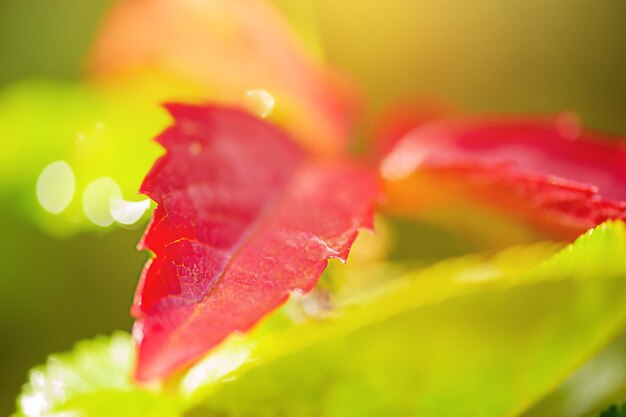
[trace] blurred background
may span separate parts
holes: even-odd
[[[470,111],[507,112],[575,112],[588,127],[619,134],[626,134],[626,3],[622,0],[453,0],[445,2],[434,0],[305,1],[275,0],[276,5],[321,57],[345,71],[364,89],[367,100],[366,114],[371,115],[395,101],[418,97],[445,103]],[[83,227],[66,232],[56,222],[60,221],[36,204],[35,192],[38,175],[45,166],[33,161],[55,160],[54,155],[41,157],[42,149],[54,153],[54,134],[47,139],[44,132],[32,137],[15,135],[6,125],[15,122],[37,125],[41,121],[13,118],[15,86],[29,79],[59,80],[71,83],[83,74],[85,55],[112,0],[0,0],[0,104],[0,131],[4,168],[0,168],[0,360],[0,414],[9,413],[28,369],[44,360],[49,353],[69,349],[76,340],[132,326],[128,312],[137,278],[147,254],[134,250],[148,216],[131,226]],[[455,243],[433,231],[425,231],[439,237],[426,248],[413,249],[428,261],[459,251]],[[47,113],[62,115],[66,101],[40,101],[43,119]],[[129,154],[128,164],[136,157],[145,161],[137,168],[117,167],[145,172],[159,151],[151,148],[150,158]],[[33,165],[17,187],[13,173]],[[139,202],[140,197],[124,196]]]

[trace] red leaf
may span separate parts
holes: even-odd
[[[326,266],[328,257],[345,260],[358,228],[372,228],[373,204],[378,192],[375,176],[370,170],[337,160],[325,161],[315,160],[306,154],[284,134],[267,123],[239,110],[206,106],[169,105],[169,110],[177,122],[157,139],[167,149],[167,154],[157,161],[142,185],[142,191],[159,204],[141,245],[155,253],[155,258],[146,265],[136,292],[132,313],[137,318],[134,331],[139,346],[136,376],[138,380],[147,380],[168,375],[202,355],[234,331],[246,331],[266,314],[285,302],[293,290],[311,291]]]
[[[390,152],[405,135],[417,126],[451,115],[455,110],[452,106],[433,99],[431,100],[420,99],[418,100],[413,99],[411,100],[405,100],[384,109],[378,116],[371,134],[372,143],[371,155],[374,160],[378,161]]]
[[[530,119],[442,119],[419,126],[407,134],[381,164],[389,200],[388,209],[400,213],[410,213],[427,217],[442,209],[451,217],[467,218],[469,214],[465,210],[470,203],[498,209],[502,214],[519,218],[554,236],[571,238],[608,219],[625,219],[626,212],[626,152],[621,144],[611,143],[608,138],[590,133],[582,133],[577,121],[572,115],[564,114],[552,120]]]
[[[338,72],[323,66],[311,58],[291,28],[269,1],[261,0],[229,0],[209,1],[187,0],[122,0],[108,13],[90,54],[89,69],[91,74],[99,76],[123,75],[143,70],[162,71],[198,86],[210,101],[239,105],[245,100],[246,91],[252,89],[266,89],[277,100],[273,115],[292,135],[309,149],[334,154],[344,150],[360,104],[357,89]]]

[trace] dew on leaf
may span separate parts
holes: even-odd
[[[83,193],[82,199],[83,211],[87,218],[93,223],[99,226],[106,227],[112,224],[115,220],[111,211],[111,201],[114,199],[121,199],[122,196],[120,188],[116,182],[111,177],[102,177],[93,181],[88,185]]]
[[[121,224],[127,225],[131,225],[138,222],[150,206],[150,201],[148,199],[136,202],[129,201],[113,196],[109,202],[109,206],[110,212],[114,220]]]
[[[41,173],[38,179],[36,187],[36,192],[38,200],[42,207],[49,212],[54,214],[58,214],[65,210],[70,203],[75,193],[75,177],[73,171],[67,162],[63,161],[55,161],[47,166]]]
[[[301,289],[291,290],[290,297],[285,308],[287,315],[296,323],[300,323],[312,320],[324,320],[332,315],[333,308],[329,293],[323,290],[315,289],[305,294]]]
[[[265,119],[272,111],[275,105],[275,100],[273,96],[266,90],[262,89],[251,89],[246,92],[244,103],[244,107],[253,113]]]

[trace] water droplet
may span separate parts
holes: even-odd
[[[48,165],[41,173],[38,179],[36,187],[36,192],[38,200],[44,209],[53,214],[58,214],[65,210],[70,203],[75,193],[75,177],[71,168],[66,161],[56,161]]]
[[[266,118],[272,111],[275,105],[275,100],[273,96],[266,90],[262,89],[253,89],[246,92],[246,96],[244,102],[244,106],[250,111],[258,115],[263,118]]]
[[[332,303],[330,299],[330,295],[327,291],[315,289],[306,294],[299,289],[291,291],[289,299],[285,306],[285,311],[290,318],[296,323],[300,323],[311,320],[322,320],[331,316],[333,311]]]
[[[109,203],[111,215],[118,223],[126,225],[131,225],[138,222],[150,206],[150,200],[146,200],[135,202],[127,201],[121,198],[113,197]]]
[[[93,223],[99,226],[106,227],[112,224],[115,220],[111,212],[110,204],[113,199],[121,199],[121,191],[117,183],[111,177],[102,177],[91,182],[84,190],[82,198],[83,211],[87,218]]]

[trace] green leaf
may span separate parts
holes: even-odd
[[[333,264],[319,287],[309,296],[295,296],[248,335],[236,335],[187,372],[165,383],[164,387],[141,388],[128,381],[131,360],[116,361],[96,359],[111,356],[102,342],[83,342],[102,348],[83,355],[97,358],[90,362],[100,371],[88,374],[87,391],[68,390],[67,401],[50,400],[53,412],[79,410],[86,416],[101,415],[102,406],[115,416],[133,415],[131,406],[148,403],[154,409],[172,413],[193,408],[193,416],[276,416],[376,416],[381,415],[498,416],[518,415],[561,384],[572,372],[623,331],[626,321],[626,250],[626,231],[622,223],[607,223],[560,251],[555,244],[541,244],[510,249],[495,255],[474,255],[443,262],[420,271],[404,272],[402,266],[381,264],[343,267]],[[39,385],[31,383],[24,394],[37,392]],[[113,384],[107,375],[109,371],[121,376]],[[126,364],[119,373],[117,362]]]
[[[620,406],[616,405],[611,406],[600,414],[600,417],[626,417],[626,403]]]
[[[204,403],[204,410],[220,415],[253,415],[330,416],[373,415],[502,416],[518,414],[545,395],[624,328],[626,321],[626,265],[621,261],[626,258],[626,238],[623,223],[602,225],[548,260],[542,261],[547,251],[533,247],[508,251],[490,260],[479,257],[467,257],[411,274],[374,298],[344,307],[335,319],[309,322],[260,339],[250,354],[256,360],[238,370],[233,381],[218,385]]]
[[[626,396],[626,340],[626,333],[622,333],[622,335],[607,346],[603,350],[588,361],[554,391],[537,403],[524,413],[522,417],[560,416],[573,417],[597,417],[609,404],[621,402]]]
[[[171,417],[179,415],[179,405],[175,398],[156,389],[140,388],[133,383],[130,377],[134,358],[132,341],[128,334],[119,332],[110,337],[99,337],[92,340],[79,342],[71,353],[50,356],[45,366],[37,367],[30,372],[29,381],[24,387],[18,401],[19,413],[13,417],[56,416],[65,416],[64,411],[71,415],[100,417],[119,416],[130,416]]]
[[[158,104],[164,93],[158,82],[146,79],[133,86],[133,94],[129,94],[126,83],[98,85],[45,81],[28,81],[13,85],[0,92],[0,135],[5,138],[0,156],[0,196],[22,215],[34,220],[47,230],[56,234],[68,234],[78,230],[95,227],[85,214],[85,200],[91,200],[91,218],[102,218],[101,225],[113,221],[108,215],[108,198],[99,198],[99,192],[105,193],[117,183],[123,199],[132,201],[146,200],[138,195],[138,189],[143,177],[153,162],[162,152],[151,139],[168,124],[168,117]],[[38,195],[37,186],[39,177],[47,166],[56,161],[64,161],[71,171],[65,176],[52,175],[49,180],[42,182],[43,195]],[[63,198],[52,205],[52,211],[62,210],[58,215],[44,209],[46,199],[57,198],[65,193],[70,201]],[[99,178],[110,178],[99,191],[95,186],[85,195],[86,188]],[[75,187],[70,187],[73,174]]]

